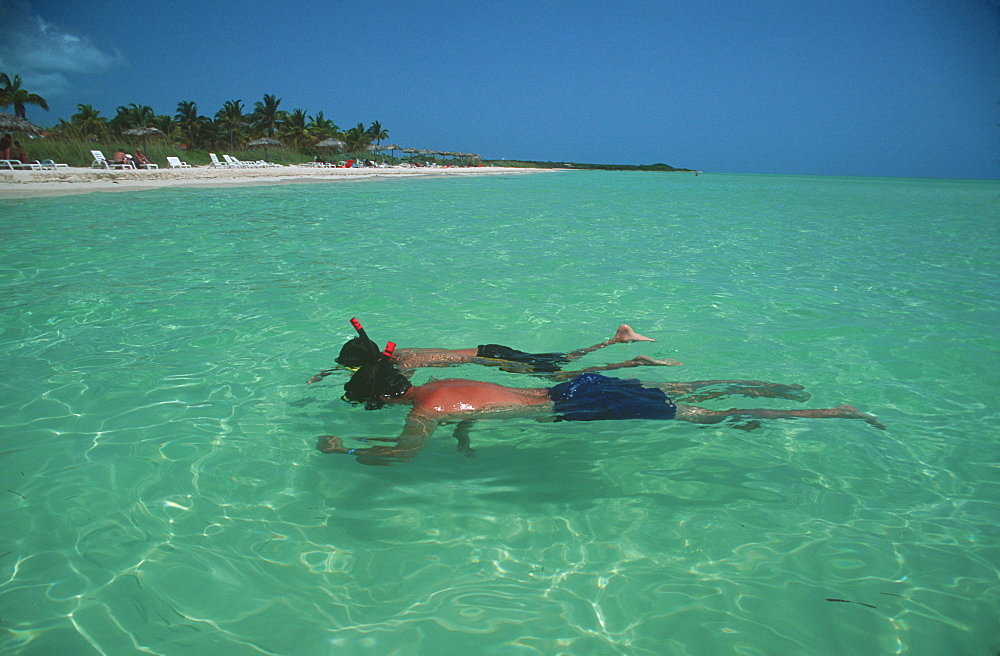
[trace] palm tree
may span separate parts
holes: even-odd
[[[152,127],[160,130],[167,139],[173,139],[178,136],[178,125],[170,115],[156,115],[149,123],[148,127]]]
[[[69,125],[77,130],[86,137],[93,138],[98,138],[104,136],[107,128],[107,120],[100,116],[100,112],[88,104],[78,104],[77,107],[78,112],[71,116]]]
[[[359,152],[371,143],[371,136],[364,127],[363,123],[359,123],[355,127],[348,130],[344,133],[344,140],[346,144],[345,150],[349,152]]]
[[[310,118],[307,126],[312,136],[318,140],[336,136],[339,130],[338,126],[331,120],[324,118],[324,112],[320,111]]]
[[[243,107],[240,100],[225,101],[222,109],[215,114],[216,124],[220,129],[227,130],[229,134],[230,146],[231,150],[235,149],[235,134],[238,129],[246,125],[243,113]]]
[[[389,137],[388,131],[383,128],[379,121],[374,121],[368,129],[368,134],[370,135],[371,139],[376,141],[376,143],[380,145],[381,140]]]
[[[287,144],[296,147],[301,147],[310,143],[314,138],[309,129],[306,122],[307,118],[305,110],[299,109],[295,109],[287,114],[279,129],[279,134]]]
[[[147,127],[154,118],[155,114],[153,110],[150,106],[131,103],[127,107],[121,106],[116,108],[117,114],[110,122],[110,126],[120,131],[138,127]]]
[[[14,115],[25,120],[26,116],[25,105],[30,104],[36,105],[47,111],[49,108],[45,99],[37,94],[31,93],[21,87],[22,81],[20,76],[15,74],[12,78],[6,73],[0,73],[0,85],[4,85],[0,92],[0,107],[14,106]]]
[[[265,94],[262,101],[255,102],[255,109],[252,115],[254,120],[255,126],[259,129],[264,129],[270,138],[274,138],[275,129],[286,116],[286,112],[277,109],[282,100],[270,94]]]
[[[177,106],[177,112],[174,117],[177,125],[180,130],[186,138],[190,147],[196,147],[202,144],[206,135],[210,121],[207,117],[199,115],[196,103],[192,101],[180,101]]]

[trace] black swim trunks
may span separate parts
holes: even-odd
[[[564,353],[547,353],[535,354],[525,353],[505,346],[494,344],[487,344],[477,346],[477,357],[487,359],[514,362],[528,365],[527,372],[555,372],[560,371],[561,366],[570,361]]]
[[[676,405],[661,389],[643,387],[639,380],[613,378],[594,373],[585,373],[574,379],[557,385],[549,389],[549,393],[554,402],[554,412],[558,421],[589,421],[639,418],[668,420],[676,417]]]

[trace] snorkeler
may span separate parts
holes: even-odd
[[[874,417],[848,405],[825,409],[779,410],[769,409],[735,409],[716,411],[674,402],[664,390],[689,394],[702,389],[701,400],[731,394],[778,397],[803,400],[802,386],[789,386],[753,381],[703,381],[692,383],[647,383],[587,373],[549,388],[514,388],[491,383],[460,379],[434,380],[415,387],[391,363],[394,345],[391,341],[377,359],[362,366],[345,386],[345,399],[354,403],[363,403],[367,409],[378,409],[389,402],[412,405],[400,436],[396,438],[359,438],[396,443],[392,446],[346,448],[341,438],[329,435],[319,437],[317,447],[321,452],[354,455],[364,464],[386,464],[388,460],[407,460],[415,456],[441,422],[459,422],[455,435],[461,452],[470,454],[468,431],[475,418],[532,417],[542,421],[586,421],[632,419],[680,420],[700,424],[716,424],[730,418],[832,418],[861,419],[880,429],[886,428]],[[721,383],[729,384],[711,396],[710,387]]]
[[[621,324],[613,337],[600,343],[567,353],[527,353],[497,344],[488,344],[465,349],[421,348],[398,348],[391,357],[392,364],[409,378],[416,368],[471,364],[495,366],[507,372],[557,374],[552,377],[567,377],[590,371],[608,370],[641,366],[677,366],[683,363],[673,359],[656,359],[642,355],[623,362],[591,367],[575,372],[561,372],[562,366],[587,354],[610,345],[655,340],[637,333],[628,324]],[[369,339],[357,318],[351,318],[351,324],[359,334],[343,346],[335,362],[343,367],[355,369],[377,358],[380,351],[376,343]],[[310,379],[309,383],[317,382],[337,369],[323,370]]]

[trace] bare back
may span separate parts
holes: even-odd
[[[437,419],[443,419],[453,415],[478,415],[500,413],[531,414],[551,409],[551,400],[546,388],[532,388],[524,389],[509,387],[491,383],[458,379],[434,380],[422,385],[411,388],[404,394],[405,399],[413,404],[413,413]]]

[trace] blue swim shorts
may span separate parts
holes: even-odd
[[[477,346],[477,357],[482,358],[514,362],[526,365],[525,371],[543,373],[560,371],[560,367],[569,361],[564,353],[527,353],[498,344],[487,344]]]
[[[667,420],[676,418],[676,404],[660,389],[643,387],[639,380],[613,378],[594,373],[585,373],[574,379],[557,385],[549,389],[549,393],[554,402],[554,412],[558,421],[587,421],[641,418]]]

